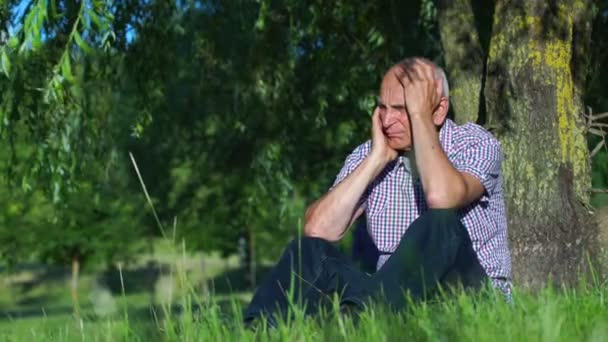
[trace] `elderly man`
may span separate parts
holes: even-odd
[[[305,236],[294,240],[287,248],[282,257],[258,289],[245,313],[246,322],[266,314],[272,321],[276,314],[285,315],[291,302],[299,304],[309,313],[315,313],[321,304],[337,293],[343,306],[363,306],[368,300],[381,300],[396,308],[406,305],[406,291],[412,298],[421,298],[440,284],[460,283],[468,287],[477,287],[488,279],[509,297],[511,264],[507,240],[506,218],[501,181],[502,152],[498,141],[482,127],[471,123],[460,126],[448,119],[448,86],[444,71],[424,58],[408,58],[391,67],[383,78],[377,104],[373,113],[371,139],[356,148],[347,158],[331,189],[322,197],[308,207],[305,217]],[[380,252],[376,273],[370,276],[360,271],[331,244],[343,237],[350,225],[364,212],[366,216],[368,231]]]

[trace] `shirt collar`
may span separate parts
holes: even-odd
[[[394,175],[400,167],[403,167],[406,172],[412,175],[416,173],[414,169],[415,169],[415,159],[413,150],[408,152],[400,155],[387,166],[387,169],[390,170],[389,175],[390,176]]]
[[[403,167],[407,173],[412,175],[416,175],[417,173],[415,169],[415,159],[413,149],[410,151],[405,153],[398,156],[397,158],[387,165],[386,170],[389,171],[389,176],[391,176],[398,171],[399,167]],[[451,119],[446,119],[443,125],[440,130],[439,137],[440,143],[445,153],[448,154],[452,145],[452,137],[454,129],[455,124]]]

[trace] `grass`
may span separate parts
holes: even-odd
[[[512,304],[505,303],[501,295],[487,289],[477,294],[457,292],[435,300],[413,304],[405,311],[394,313],[380,306],[370,307],[355,320],[348,316],[342,316],[335,310],[312,317],[306,317],[297,307],[293,313],[295,318],[288,322],[280,322],[279,327],[271,330],[261,324],[256,331],[246,329],[241,322],[242,305],[239,301],[219,302],[212,297],[203,302],[192,292],[181,297],[179,302],[157,308],[156,319],[144,319],[132,317],[127,310],[106,318],[100,318],[90,315],[78,322],[69,316],[20,319],[1,325],[0,340],[13,341],[118,341],[122,340],[137,341],[234,341],[267,339],[278,340],[316,341],[320,340],[377,341],[407,340],[426,341],[448,340],[481,341],[608,341],[608,287],[582,285],[577,288],[556,290],[549,287],[537,293],[515,293],[516,301]]]

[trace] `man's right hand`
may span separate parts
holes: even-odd
[[[372,148],[371,155],[373,159],[381,163],[383,166],[396,158],[398,155],[397,151],[390,147],[387,139],[382,129],[382,125],[380,115],[380,110],[378,106],[376,106],[373,113],[372,118]]]

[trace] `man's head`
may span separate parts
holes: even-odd
[[[409,80],[405,75],[405,71],[415,60],[421,60],[434,66],[435,72],[435,78],[437,82],[437,91],[440,95],[440,102],[431,114],[433,122],[438,130],[442,126],[447,115],[449,91],[447,80],[445,73],[442,69],[426,59],[418,57],[404,59],[389,69],[383,78],[378,99],[378,106],[380,110],[380,117],[383,131],[388,140],[389,146],[398,151],[409,151],[412,147],[412,131],[409,116],[405,102],[404,93],[404,87],[407,87]]]

